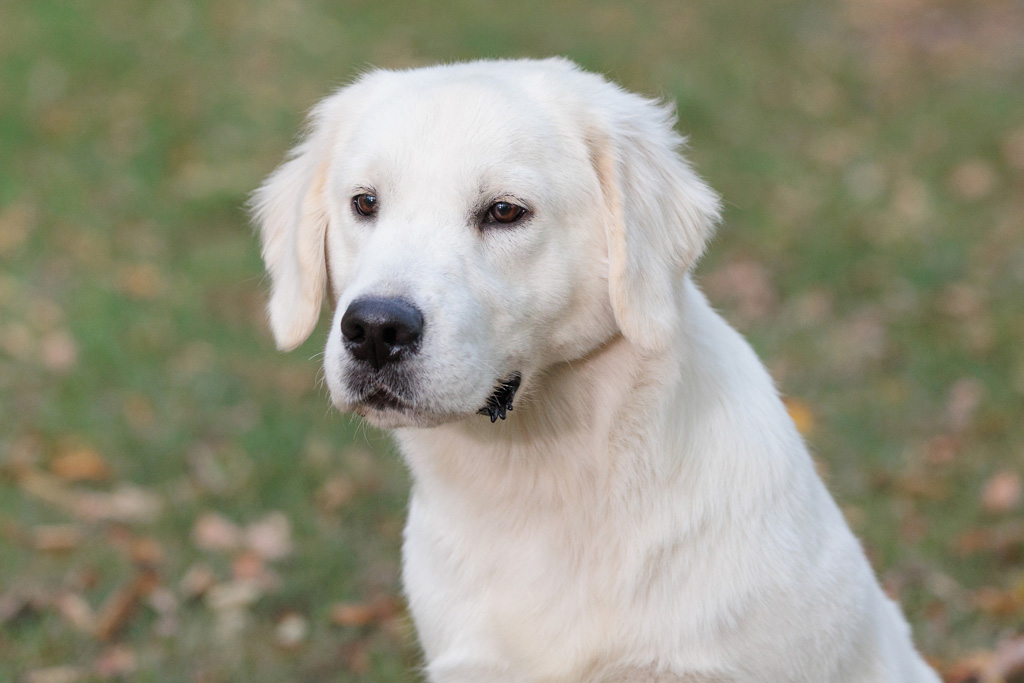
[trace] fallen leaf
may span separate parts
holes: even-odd
[[[832,354],[832,364],[846,374],[858,371],[871,363],[879,361],[885,357],[889,342],[884,312],[879,307],[867,306],[839,321],[832,327],[829,344]]]
[[[946,405],[947,418],[954,431],[961,431],[967,428],[970,424],[981,403],[984,393],[984,386],[975,378],[966,377],[958,380],[949,389]]]
[[[160,271],[153,263],[140,263],[123,266],[118,272],[117,281],[119,290],[131,298],[139,300],[151,300],[157,298],[165,289],[164,279]]]
[[[32,545],[37,551],[49,553],[65,553],[75,550],[81,545],[83,534],[77,526],[69,524],[60,524],[58,525],[46,525],[35,527],[32,533]]]
[[[356,486],[348,476],[342,475],[337,475],[328,479],[318,490],[315,495],[315,499],[318,509],[324,513],[334,513],[350,502],[356,493]]]
[[[148,597],[148,604],[159,614],[163,615],[175,613],[179,607],[178,600],[170,590],[162,586],[157,586],[151,592]]]
[[[994,655],[985,670],[982,679],[982,683],[1021,683],[1024,678],[1024,636],[1020,635],[999,642]]]
[[[216,575],[207,564],[197,563],[190,566],[186,571],[179,583],[179,589],[184,599],[189,600],[201,597],[216,583]]]
[[[308,621],[301,615],[296,613],[288,613],[279,621],[275,629],[275,639],[277,644],[282,647],[288,649],[293,649],[299,646],[308,637],[309,627]]]
[[[97,521],[112,521],[128,523],[149,523],[158,519],[163,509],[163,502],[161,498],[150,491],[134,485],[123,485],[109,493],[80,493],[76,512],[83,517]]]
[[[1024,607],[1024,595],[1018,590],[1005,590],[993,587],[984,587],[972,592],[969,598],[969,602],[972,607],[990,616],[1003,618],[1012,616]]]
[[[78,350],[75,341],[68,332],[60,330],[49,333],[43,337],[40,348],[41,360],[44,367],[54,373],[64,373],[70,370],[76,365],[78,358]]]
[[[202,515],[196,522],[193,528],[192,537],[196,546],[204,550],[229,551],[237,549],[240,545],[242,540],[242,531],[235,523],[218,513],[210,512]]]
[[[212,586],[206,594],[206,603],[209,608],[215,611],[227,611],[247,607],[255,603],[262,595],[262,591],[256,582],[247,580],[236,580]]]
[[[342,645],[339,650],[339,656],[349,670],[358,676],[363,677],[370,673],[371,661],[369,650],[369,643],[364,639],[357,639]]]
[[[280,512],[272,512],[260,520],[249,525],[246,530],[245,535],[248,546],[266,560],[272,561],[283,558],[292,552],[291,529],[291,523],[287,516]]]
[[[115,645],[104,652],[95,662],[94,669],[97,676],[104,678],[122,677],[133,673],[138,669],[137,657],[132,650],[123,645]]]
[[[114,521],[128,523],[141,523],[154,521],[162,511],[163,506],[162,499],[155,494],[139,487],[128,485],[122,486],[110,493],[87,492],[69,488],[57,477],[30,468],[17,472],[18,485],[26,492],[48,503],[89,521]]]
[[[95,629],[95,614],[88,602],[80,594],[68,592],[62,594],[57,597],[54,604],[59,613],[75,628],[86,633],[93,633]]]
[[[386,620],[398,614],[401,608],[400,603],[394,598],[390,596],[380,596],[370,601],[363,603],[338,603],[333,606],[330,613],[330,621],[334,626],[359,627]]]
[[[705,281],[709,290],[715,298],[722,298],[735,305],[740,321],[746,323],[762,319],[774,311],[778,307],[779,296],[770,274],[761,264],[749,260],[741,260],[730,263],[710,274]]]
[[[83,679],[85,675],[83,671],[75,667],[69,666],[56,666],[32,671],[27,674],[24,679],[25,683],[75,683]]]
[[[244,580],[256,580],[264,573],[266,565],[261,555],[253,551],[245,551],[237,556],[232,562],[232,574],[235,579]]]
[[[814,430],[815,420],[813,412],[809,404],[798,399],[787,397],[784,400],[787,411],[800,433],[806,436]]]
[[[956,456],[962,445],[961,441],[958,437],[949,435],[940,435],[929,439],[925,446],[923,459],[926,465],[939,466],[949,465],[954,462]]]
[[[1005,469],[996,473],[984,484],[981,495],[982,504],[986,511],[993,514],[999,514],[1008,512],[1019,506],[1022,495],[1022,482],[1021,475],[1015,471]]]
[[[160,543],[154,539],[149,537],[133,537],[129,540],[128,547],[128,555],[133,563],[143,568],[149,568],[154,569],[161,564],[164,558],[164,552]]]
[[[95,450],[87,447],[77,447],[62,453],[51,462],[49,468],[52,473],[63,480],[72,482],[85,481],[101,482],[109,480],[112,473],[110,467],[103,457]]]
[[[158,584],[158,578],[155,572],[148,570],[144,570],[136,573],[135,577],[127,584],[116,590],[109,596],[100,610],[96,620],[95,636],[99,639],[105,641],[112,639],[128,622],[141,602]]]
[[[994,190],[998,177],[992,165],[983,159],[974,159],[962,163],[954,168],[949,177],[948,186],[955,196],[964,201],[976,201],[984,198]]]
[[[943,673],[943,678],[946,683],[981,683],[980,673],[988,664],[992,657],[991,653],[983,652],[973,652],[948,666]]]

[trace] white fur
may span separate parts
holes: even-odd
[[[255,196],[265,258],[273,283],[269,317],[280,347],[293,348],[311,333],[328,278],[337,302],[324,360],[334,404],[395,431],[414,480],[404,547],[404,582],[432,682],[462,682],[937,682],[915,651],[899,608],[883,594],[857,541],[821,481],[765,370],[746,342],[713,311],[688,275],[717,221],[718,199],[679,155],[672,114],[664,106],[625,91],[562,60],[467,63],[401,72],[374,71],[325,100],[312,116],[311,133]],[[365,296],[402,296],[421,309],[426,325],[420,352],[400,364],[400,380],[379,379],[409,404],[407,409],[373,409],[361,403],[350,380],[362,367],[345,351],[338,325],[350,301]],[[524,377],[513,414],[495,425],[476,413],[500,380],[514,371]],[[528,206],[530,219],[512,227],[479,225],[479,209],[500,198]],[[351,210],[351,197],[371,189],[380,207],[374,219],[361,219]]]

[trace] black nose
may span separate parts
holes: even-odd
[[[409,302],[396,298],[362,298],[351,303],[341,319],[341,329],[346,347],[356,359],[367,362],[377,369],[388,363],[396,362],[415,351],[423,330],[423,318],[421,312]]]

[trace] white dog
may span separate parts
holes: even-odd
[[[671,110],[558,60],[487,61],[404,71],[373,71],[318,104],[307,136],[254,196],[264,258],[271,277],[270,322],[279,347],[290,350],[309,336],[318,319],[325,290],[336,303],[324,361],[333,403],[395,433],[414,479],[404,546],[404,585],[425,654],[427,678],[438,683],[643,681],[712,682],[937,682],[937,677],[915,651],[901,611],[883,594],[859,545],[822,482],[766,371],[745,341],[714,312],[688,275],[718,220],[718,198],[681,158]]]

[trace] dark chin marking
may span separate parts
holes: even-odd
[[[492,424],[499,418],[505,421],[507,411],[513,411],[513,400],[521,382],[521,373],[514,372],[506,378],[500,381],[497,387],[487,401],[484,407],[480,408],[476,413],[489,416]]]

